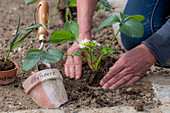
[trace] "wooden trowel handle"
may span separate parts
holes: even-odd
[[[48,3],[44,0],[41,0],[38,5],[39,6],[38,9],[38,23],[41,24],[48,24],[48,17],[49,11],[49,7]],[[48,33],[47,30],[43,27],[39,27],[38,30],[38,37],[40,42],[44,41],[45,43],[47,40]],[[47,25],[46,26],[47,28]]]

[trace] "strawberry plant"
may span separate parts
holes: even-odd
[[[44,50],[32,49],[34,50],[29,50],[25,59],[24,60],[22,67],[23,70],[27,71],[29,70],[36,65],[37,62],[41,59],[46,62],[49,63],[54,63],[62,59],[63,56],[70,56],[75,57],[73,56],[78,56],[85,60],[92,66],[93,70],[98,70],[98,66],[103,56],[106,55],[112,54],[115,52],[114,51],[110,46],[113,42],[117,36],[120,31],[131,37],[137,38],[142,37],[144,33],[144,29],[142,24],[141,23],[145,18],[141,15],[136,15],[130,16],[120,13],[120,19],[117,15],[113,14],[108,17],[99,27],[98,29],[117,23],[119,23],[119,29],[116,34],[111,41],[106,47],[102,48],[100,48],[100,44],[97,42],[93,40],[92,41],[87,39],[83,40],[80,42],[77,41],[77,39],[79,35],[79,24],[78,26],[77,22],[71,21],[67,21],[64,26],[65,30],[66,31],[60,30],[56,31],[51,35],[50,40],[51,44],[46,48]],[[81,49],[72,54],[64,54],[64,52],[60,50],[54,49],[48,49],[52,44],[57,45],[55,44],[60,44],[67,41],[76,42],[79,44],[80,48]],[[100,57],[97,58],[96,56],[91,53],[94,53],[97,47],[98,48],[100,49]],[[83,55],[79,53],[84,53],[84,55]]]

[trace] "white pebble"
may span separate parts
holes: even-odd
[[[22,48],[20,47],[18,47],[18,52],[21,52]]]
[[[19,102],[19,106],[20,105],[23,103]]]

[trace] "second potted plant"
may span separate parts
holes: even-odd
[[[19,20],[15,36],[13,40],[12,41],[7,54],[5,58],[0,58],[0,85],[4,85],[9,84],[15,81],[15,77],[17,72],[18,66],[16,62],[12,60],[10,60],[8,59],[11,52],[11,51],[21,44],[28,35],[36,28],[41,27],[39,26],[44,26],[45,28],[45,25],[41,24],[37,24],[37,25],[26,28],[19,32],[20,18],[19,19]],[[28,32],[23,36],[23,37],[19,39],[19,36],[24,32],[26,31]]]

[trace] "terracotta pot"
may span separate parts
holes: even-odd
[[[36,73],[35,73],[27,79],[25,80],[23,84],[23,88],[24,88],[26,93],[30,95],[31,97],[39,106],[44,107],[56,108],[68,101],[67,93],[66,92],[63,84],[63,80],[62,76],[58,70],[56,69],[47,69],[45,70],[40,71]]]
[[[4,85],[9,84],[15,81],[17,71],[18,67],[17,63],[11,60],[11,62],[13,62],[15,66],[15,68],[10,70],[4,71],[0,71],[0,85]]]

